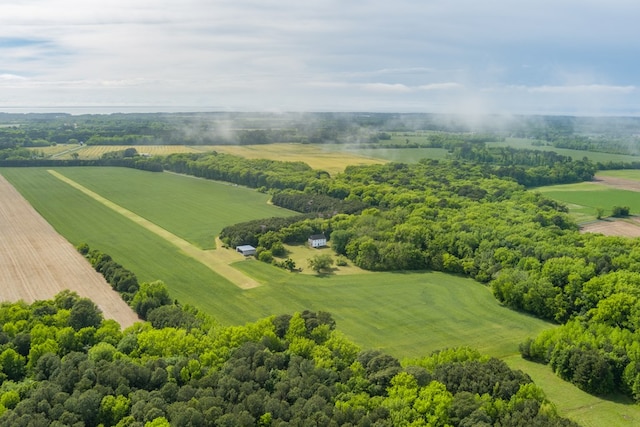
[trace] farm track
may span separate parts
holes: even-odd
[[[240,260],[239,255],[228,250],[222,249],[222,243],[218,240],[217,245],[218,249],[211,251],[201,250],[187,241],[177,236],[165,229],[127,209],[105,198],[76,182],[53,170],[47,171],[58,179],[82,192],[97,201],[171,243],[177,247],[188,256],[198,261],[216,273],[221,275],[238,287],[242,289],[250,289],[260,286],[259,282],[247,276],[229,265],[230,263]]]
[[[77,292],[80,296],[92,299],[102,311],[105,317],[115,320],[125,329],[140,319],[110,286],[99,273],[95,272],[81,254],[66,240],[55,231],[4,177],[0,176],[0,236],[0,301],[14,301],[23,300],[29,304],[37,300],[51,299],[60,292],[66,289]]]

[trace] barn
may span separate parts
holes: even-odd
[[[250,245],[241,245],[236,247],[236,251],[240,253],[245,256],[251,256],[256,254],[256,248]]]
[[[324,234],[317,234],[309,237],[308,240],[309,246],[313,248],[318,248],[323,247],[327,245],[327,240]]]

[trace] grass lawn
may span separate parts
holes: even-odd
[[[251,302],[257,317],[264,313],[285,313],[304,309],[328,311],[332,313],[340,330],[364,348],[380,348],[400,358],[424,355],[434,350],[453,346],[468,345],[488,354],[499,357],[516,353],[518,344],[524,339],[552,326],[538,319],[502,307],[494,298],[487,287],[470,279],[434,272],[388,273],[376,273],[349,275],[305,275],[286,272],[256,261],[245,261],[234,265],[261,282],[263,286],[246,291],[242,296]]]

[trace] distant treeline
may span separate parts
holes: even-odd
[[[162,164],[149,158],[139,157],[133,158],[106,158],[89,160],[83,159],[68,159],[64,160],[54,159],[8,159],[0,160],[0,167],[70,167],[93,166],[100,166],[123,167],[133,168],[153,172],[162,172],[163,168]]]
[[[59,114],[14,114],[0,113],[0,148],[44,146],[53,144],[82,143],[93,145],[135,145],[164,144],[173,145],[264,144],[276,142],[311,143],[351,143],[374,144],[390,140],[391,133],[423,131],[433,132],[427,138],[426,146],[447,148],[449,134],[462,135],[468,142],[495,141],[511,136],[544,141],[557,147],[626,154],[640,154],[640,118],[624,117],[512,116],[489,115],[471,120],[461,115],[376,113],[208,113],[79,115]],[[399,147],[408,145],[395,144]]]

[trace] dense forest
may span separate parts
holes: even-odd
[[[94,303],[69,292],[63,292],[50,301],[39,301],[29,306],[22,302],[0,304],[0,426],[196,426],[358,425],[395,426],[401,425],[458,426],[571,426],[576,424],[559,417],[540,389],[523,372],[510,370],[501,360],[485,357],[467,348],[447,350],[401,364],[397,359],[377,351],[362,351],[339,332],[328,312],[306,312],[271,317],[244,326],[222,327],[203,317],[199,324],[167,326],[138,323],[122,332],[113,320],[104,320]]]

